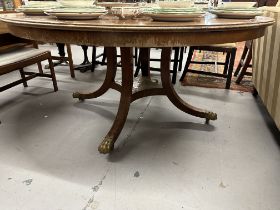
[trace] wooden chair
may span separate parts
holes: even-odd
[[[234,63],[236,52],[236,44],[234,43],[228,43],[226,44],[221,44],[205,46],[191,46],[189,49],[188,57],[185,66],[184,70],[180,79],[180,81],[183,81],[184,77],[186,76],[187,72],[195,73],[219,77],[227,78],[225,88],[228,89],[230,88],[231,81]],[[226,57],[225,62],[205,61],[193,61],[192,58],[193,55],[195,50],[209,51],[226,53]],[[189,67],[191,63],[200,64],[211,64],[216,65],[214,64],[220,65],[224,65],[224,68],[223,73],[209,72],[201,71],[197,70],[189,69]]]
[[[248,68],[252,68],[251,62],[252,58],[253,49],[252,48],[253,44],[253,40],[249,40],[245,42],[245,44],[244,49],[242,53],[241,58],[239,62],[238,66],[234,73],[234,76],[237,76],[236,83],[239,84],[241,84],[240,83],[246,74],[247,75],[252,76],[252,73],[247,71]],[[279,7],[280,5],[280,1],[278,0],[257,0],[258,6],[258,7],[267,6],[274,6]]]
[[[58,91],[57,84],[55,74],[52,61],[51,54],[49,51],[33,48],[35,47],[30,47],[31,41],[18,38],[13,36],[9,34],[0,34],[0,41],[1,39],[0,48],[0,76],[9,73],[13,71],[19,71],[22,78],[16,81],[0,87],[0,92],[8,89],[22,83],[24,87],[27,87],[27,81],[34,78],[39,76],[42,77],[47,77],[51,78],[53,83],[54,91]],[[50,74],[43,73],[42,67],[40,62],[44,60],[48,60],[50,67]],[[28,72],[24,71],[24,67],[32,65],[37,63],[39,68],[39,73],[33,72]]]
[[[244,49],[242,53],[241,58],[238,65],[237,69],[235,71],[234,76],[237,76],[236,83],[239,84],[242,80],[245,75],[253,76],[252,75],[252,73],[247,71],[248,68],[252,68],[252,65],[250,64],[252,59],[252,50],[253,40],[248,40],[250,41],[246,41],[245,44]]]
[[[83,73],[89,70],[91,70],[91,72],[94,72],[95,68],[95,67],[97,64],[106,65],[105,59],[106,59],[105,53],[105,49],[104,48],[103,53],[97,55],[96,52],[96,46],[92,46],[92,62],[89,61],[87,53],[88,48],[89,47],[85,45],[81,45],[83,51],[84,57],[84,58],[83,62],[79,65],[75,66],[75,70],[79,70]],[[101,57],[102,57],[102,61],[96,60]]]
[[[56,43],[58,50],[58,52],[59,56],[52,56],[52,60],[56,62],[53,63],[54,68],[56,66],[64,65],[62,66],[66,66],[65,65],[69,66],[71,78],[75,78],[74,66],[72,57],[72,53],[70,44]],[[67,54],[67,56],[66,56],[64,48],[66,44]],[[48,69],[50,68],[49,65],[45,65],[45,68]]]

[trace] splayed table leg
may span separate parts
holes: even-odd
[[[73,98],[77,98],[80,100],[95,98],[96,98],[102,95],[107,92],[108,89],[112,87],[113,84],[114,86],[114,81],[116,74],[117,67],[117,63],[116,48],[114,47],[109,47],[105,49],[107,50],[106,51],[108,59],[107,70],[105,79],[103,83],[99,89],[93,92],[89,93],[77,92],[73,93]]]
[[[181,99],[174,89],[172,84],[170,80],[170,72],[169,68],[171,57],[171,48],[164,48],[162,49],[161,62],[161,75],[162,85],[165,90],[167,96],[172,103],[179,109],[191,115],[206,119],[207,121],[212,120],[216,120],[217,118],[217,114],[213,112],[197,108],[187,103]]]
[[[108,153],[113,150],[114,146],[114,144],[123,128],[124,125],[126,121],[132,97],[133,81],[133,59],[132,48],[121,48],[122,71],[122,80],[121,91],[120,89],[121,94],[119,106],[117,114],[113,124],[110,130],[101,143],[98,149],[100,153]],[[108,56],[108,63],[110,59]]]

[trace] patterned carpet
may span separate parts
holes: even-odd
[[[184,79],[181,84],[184,86],[195,86],[211,88],[219,88],[223,89],[225,86],[226,78],[217,77],[204,75],[200,74],[187,73],[186,77]],[[221,53],[204,51],[195,51],[194,55],[192,60],[201,61],[218,61],[225,62],[225,54]],[[245,76],[239,85],[235,83],[236,78],[233,75],[230,89],[245,92],[252,92],[253,89],[252,78],[251,76]],[[190,69],[198,70],[203,71],[222,73],[224,66],[218,65],[209,65],[191,64]],[[244,42],[239,42],[241,43],[237,43],[237,51],[234,68],[234,72],[238,64],[243,50]],[[251,71],[250,67],[248,70]]]

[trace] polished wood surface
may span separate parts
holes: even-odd
[[[0,34],[7,33],[8,31],[7,25],[2,21],[0,21]]]
[[[8,23],[10,32],[25,38],[46,42],[74,43],[79,44],[101,46],[138,47],[175,47],[191,45],[198,45],[217,44],[221,43],[242,41],[261,37],[264,33],[265,27],[272,24],[274,19],[266,17],[258,17],[254,19],[220,19],[208,13],[204,18],[200,18],[190,22],[155,22],[150,19],[126,20],[107,19],[95,20],[81,20],[77,21],[67,20],[58,20],[54,18],[46,16],[26,16],[23,14],[5,14],[0,16],[1,21]]]
[[[250,40],[263,36],[266,27],[274,23],[273,18],[261,17],[248,20],[226,19],[218,19],[213,15],[208,14],[204,17],[191,22],[155,22],[150,19],[128,20],[120,20],[110,19],[79,21],[64,21],[55,19],[47,16],[34,17],[28,17],[22,14],[6,14],[1,16],[1,20],[6,22],[11,33],[24,38],[47,42],[53,42],[68,43],[101,46],[105,46],[108,62],[106,76],[103,83],[99,89],[90,93],[75,92],[72,97],[82,100],[96,98],[104,94],[107,90],[111,88],[120,92],[121,96],[118,111],[115,119],[109,131],[102,141],[98,149],[102,153],[108,153],[113,150],[114,144],[123,128],[132,102],[143,97],[155,95],[165,95],[180,110],[186,113],[202,118],[206,119],[206,122],[217,119],[217,114],[210,111],[197,108],[187,103],[181,99],[174,89],[170,79],[170,66],[172,47],[181,47],[191,45],[202,45],[232,42]],[[146,74],[134,81],[133,76],[133,58],[132,47],[162,47],[161,62],[161,82],[155,81],[150,78],[149,70],[148,68]],[[121,47],[122,79],[120,82],[115,80],[117,65],[116,47]]]

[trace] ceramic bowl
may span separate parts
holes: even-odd
[[[159,7],[164,8],[186,8],[191,7],[193,6],[193,2],[191,1],[159,1],[158,3]]]
[[[139,7],[112,7],[111,10],[111,14],[112,14],[119,17],[121,19],[131,19],[137,17],[140,13]]]

